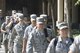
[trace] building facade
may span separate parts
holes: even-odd
[[[65,17],[64,15],[66,14],[65,11],[68,13],[68,16],[69,19],[71,23],[80,23],[80,17],[79,19],[80,15],[79,17],[80,11],[80,6],[75,6],[75,2],[78,0],[69,0],[71,1],[68,0],[67,3],[68,4],[66,7],[66,0],[0,0],[0,8],[2,11],[2,15],[4,16],[9,14],[10,15],[11,14],[11,10],[18,10],[16,11],[22,10],[25,15],[29,14],[27,15],[29,15],[33,13],[35,13],[39,15],[43,13],[49,14],[47,15],[50,17],[55,17],[52,19],[56,19],[55,20],[60,22],[63,21],[67,20],[67,17],[66,19],[67,14]],[[68,9],[68,12],[67,11]]]

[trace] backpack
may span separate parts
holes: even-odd
[[[50,43],[50,40],[52,39],[48,38],[49,36],[48,35],[47,28],[44,28],[44,33],[48,43]]]
[[[45,37],[49,37],[48,36],[47,28],[44,28],[44,31]]]
[[[54,49],[56,47],[58,39],[58,37],[56,37],[54,41]],[[74,40],[75,39],[70,37],[70,39],[72,42],[72,44]]]

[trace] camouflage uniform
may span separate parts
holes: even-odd
[[[13,51],[14,51],[14,53],[21,53],[22,52],[22,45],[23,45],[23,36],[24,36],[24,30],[25,30],[25,28],[27,27],[24,23],[23,20],[24,20],[23,14],[19,14],[18,16],[19,16],[20,20],[19,20],[20,22],[14,26],[13,30],[12,29],[11,42],[13,42],[14,41]],[[23,22],[22,24],[21,22]],[[22,21],[21,20],[22,20]]]
[[[8,51],[9,49],[8,53],[13,53],[13,48],[12,44],[13,44],[11,41],[11,36],[13,27],[17,24],[17,21],[14,20],[12,16],[10,16],[10,23],[8,25],[10,26],[8,26],[10,29],[9,35],[8,38],[9,36],[8,47]]]
[[[77,53],[75,52],[80,53],[80,35],[76,37],[75,38],[73,43],[70,47],[70,51],[72,51],[72,53]]]
[[[25,30],[24,37],[23,38],[27,39],[29,34],[30,34],[34,27],[33,25],[32,27],[32,24],[28,26]]]
[[[31,32],[35,26],[34,24],[34,27],[32,23],[31,25],[30,25],[25,29],[24,38],[27,39],[28,39],[28,37]],[[30,15],[31,21],[31,22],[35,21],[36,22],[36,19],[37,15],[36,14],[32,14]],[[35,23],[35,24],[36,24],[37,23]]]
[[[49,45],[47,49],[46,53],[68,53],[69,49],[69,47],[72,43],[72,42],[69,38],[65,39],[64,38],[64,42],[60,36],[59,35],[58,40],[56,46],[54,46],[55,37],[54,40],[53,38]]]
[[[7,24],[8,23],[4,22],[1,27],[1,29],[5,30],[7,32],[3,33],[3,42],[2,42],[4,45],[5,49],[5,53],[9,52],[8,51],[8,41],[9,37],[8,39],[9,33],[9,28],[6,28]]]
[[[52,39],[52,40],[49,45],[47,49],[46,53],[68,53],[69,49],[69,48],[72,43],[73,42],[71,38],[68,37],[68,27],[67,23],[63,22],[59,23],[57,27],[58,27],[59,31],[59,36],[56,38]],[[57,40],[56,41],[56,39],[57,39]],[[56,45],[55,46],[55,44],[56,44]]]
[[[14,40],[14,44],[13,49],[14,53],[21,53],[22,51],[22,45],[24,33],[24,31],[26,27],[25,25],[21,25],[19,22],[17,25],[16,24],[12,32],[11,41],[12,43]]]
[[[46,51],[47,45],[48,47],[47,38],[45,36],[44,32],[42,31],[36,30],[38,29],[33,29],[33,30],[29,36],[29,38],[27,44],[27,53],[45,53]],[[50,37],[52,35],[51,30],[49,30],[47,29],[49,36]],[[34,47],[34,52],[33,50]]]
[[[43,28],[42,29],[38,29],[37,27],[34,28],[30,34],[27,42],[27,51],[25,52],[30,53],[45,53],[46,51],[46,49],[48,45],[47,38],[44,32],[44,19],[39,17],[38,16],[36,20],[37,24],[37,26],[41,26],[39,25],[38,24],[43,24]],[[47,30],[48,37],[50,37],[54,34],[52,34],[52,30],[48,29]]]
[[[31,23],[32,24],[28,26],[25,30],[24,36],[23,45],[22,53],[26,53],[26,49],[28,37],[31,32],[35,26],[36,25],[36,21],[37,15],[35,14],[31,14],[30,16],[31,20],[30,18]]]

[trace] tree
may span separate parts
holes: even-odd
[[[74,4],[76,5],[80,5],[80,0],[76,0],[78,1]]]
[[[57,0],[51,0],[51,14],[53,27],[54,34],[57,35],[56,26],[56,13],[55,12]]]

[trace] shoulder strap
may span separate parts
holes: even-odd
[[[48,37],[47,29],[45,27],[44,30],[45,37]]]
[[[56,37],[54,41],[54,49],[56,47],[58,39],[58,37]]]
[[[58,39],[58,37],[56,37],[54,41],[54,49],[56,47]],[[74,38],[70,38],[70,39],[72,42],[73,44]]]
[[[74,42],[74,38],[70,37],[70,39],[72,42],[73,43]]]

